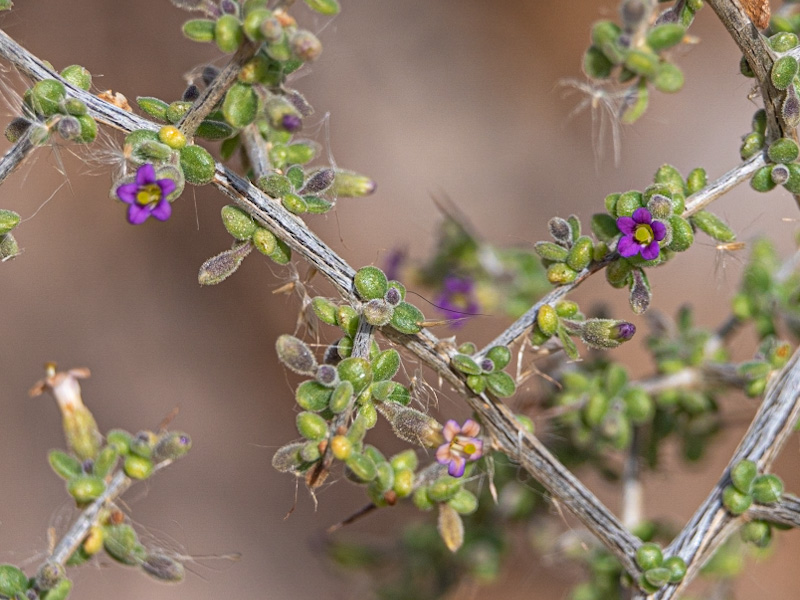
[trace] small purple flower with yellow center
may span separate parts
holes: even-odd
[[[447,318],[456,319],[460,319],[466,316],[474,315],[479,313],[480,306],[474,296],[474,283],[472,279],[464,277],[460,277],[448,275],[444,279],[442,291],[437,297],[434,303],[445,315]],[[451,326],[456,327],[461,326],[461,320],[456,320]]]
[[[665,224],[652,218],[650,211],[646,208],[637,208],[631,217],[625,216],[617,218],[617,226],[623,234],[617,245],[617,250],[622,257],[629,258],[639,254],[645,260],[652,260],[658,257],[660,249],[659,242],[666,237],[667,230]]]
[[[446,442],[439,447],[436,452],[436,459],[439,464],[448,464],[448,475],[455,477],[461,477],[464,473],[467,461],[475,461],[482,457],[483,449],[483,441],[476,437],[480,432],[480,426],[473,419],[467,419],[462,427],[457,422],[449,419],[441,432]]]
[[[161,221],[165,221],[170,217],[172,210],[167,198],[176,189],[176,182],[169,178],[157,179],[154,165],[147,163],[138,168],[133,182],[123,184],[117,187],[116,194],[122,201],[129,205],[127,216],[129,223],[136,225],[144,223],[151,216]]]

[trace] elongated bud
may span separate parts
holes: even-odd
[[[45,367],[47,375],[45,379],[37,382],[29,392],[31,396],[39,396],[45,391],[50,392],[56,400],[62,415],[62,421],[67,444],[71,451],[81,460],[94,459],[99,449],[101,437],[94,419],[91,413],[83,403],[78,379],[88,378],[90,374],[88,368],[72,369],[66,372],[57,372],[55,363],[47,363]]]
[[[289,38],[289,43],[292,53],[304,61],[312,61],[318,58],[322,51],[322,45],[318,38],[312,32],[305,30],[296,30]]]
[[[184,566],[178,561],[164,554],[158,553],[147,554],[140,564],[141,568],[149,575],[160,581],[168,583],[177,583],[183,580],[185,576]]]
[[[201,266],[198,276],[198,282],[202,285],[215,285],[223,281],[237,270],[246,256],[252,251],[253,245],[249,242],[244,242],[209,259],[205,262]]]
[[[318,366],[316,359],[307,345],[301,340],[293,336],[285,334],[278,337],[276,344],[276,349],[279,359],[287,367],[295,373],[311,376],[315,374]]]
[[[334,169],[328,168],[323,168],[311,174],[306,181],[299,193],[304,194],[316,194],[321,193],[328,189],[333,184],[335,177],[335,173]]]
[[[396,436],[400,439],[426,447],[437,447],[445,441],[442,432],[442,425],[435,419],[421,412],[394,402],[385,402],[376,404],[376,408],[389,422]]]
[[[331,193],[338,197],[360,197],[372,194],[377,187],[375,182],[367,176],[351,171],[336,169],[333,184],[330,189]]]
[[[581,339],[585,344],[591,348],[600,349],[609,349],[618,347],[622,343],[631,339],[635,333],[636,329],[634,325],[628,322],[609,319],[590,319],[583,322],[571,322],[579,327]],[[565,325],[568,321],[564,320]]]
[[[182,432],[169,432],[161,435],[152,450],[151,458],[156,464],[168,460],[175,460],[185,455],[191,448],[192,443],[190,437],[186,434]]]
[[[642,269],[633,269],[630,290],[630,304],[634,313],[641,314],[645,312],[649,306],[652,296],[646,275]]]

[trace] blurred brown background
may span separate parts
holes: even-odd
[[[0,563],[40,558],[47,549],[46,528],[65,499],[62,482],[46,467],[46,451],[63,445],[58,414],[51,400],[26,397],[48,359],[63,367],[88,366],[94,372],[83,393],[103,430],[153,428],[177,405],[181,411],[172,426],[192,434],[195,449],[177,465],[127,493],[131,515],[138,522],[175,538],[190,554],[243,553],[240,562],[196,566],[180,587],[160,586],[134,570],[115,566],[75,570],[74,598],[267,598],[272,599],[349,598],[360,589],[328,568],[319,553],[320,532],[365,503],[361,491],[343,481],[320,491],[318,510],[302,489],[294,513],[295,481],[273,471],[269,462],[276,447],[295,438],[293,382],[275,362],[274,338],[293,329],[298,301],[270,293],[286,281],[287,271],[253,255],[224,285],[201,290],[196,280],[198,265],[230,244],[217,216],[225,199],[211,188],[187,189],[168,222],[129,227],[121,204],[108,199],[111,150],[120,138],[111,135],[90,150],[90,165],[72,155],[75,148],[44,149],[0,189],[0,206],[18,211],[26,219],[16,232],[24,255],[0,266],[0,470],[5,494],[0,513]],[[323,55],[295,84],[318,109],[307,128],[338,165],[370,174],[379,184],[374,198],[341,201],[333,215],[307,219],[316,232],[354,266],[381,262],[391,248],[406,247],[415,258],[427,255],[438,218],[431,196],[447,194],[491,243],[528,246],[545,236],[548,217],[578,213],[586,224],[607,193],[645,187],[658,165],[669,161],[683,172],[702,164],[713,179],[736,164],[739,138],[748,131],[755,105],[748,100],[749,83],[738,75],[738,53],[708,8],[691,31],[703,41],[678,58],[688,78],[684,92],[674,96],[655,94],[643,121],[624,130],[620,167],[606,159],[596,168],[592,150],[590,110],[567,120],[581,96],[564,99],[563,78],[580,78],[580,62],[593,20],[616,17],[613,2],[422,0],[345,0],[342,16],[327,21],[297,10],[325,44]],[[183,40],[178,27],[189,17],[165,0],[56,2],[19,0],[14,11],[1,17],[3,30],[58,68],[79,62],[95,74],[95,88],[177,100],[185,86],[182,74],[210,59],[223,64],[215,48]],[[670,314],[685,301],[698,305],[698,319],[711,328],[722,319],[740,267],[734,258],[720,271],[712,244],[701,245],[651,275],[656,307]],[[646,514],[684,522],[706,494],[756,405],[739,397],[730,404],[734,426],[710,463],[688,470],[679,462],[648,478]],[[743,186],[716,206],[746,240],[766,231],[790,249],[796,208],[783,190],[761,197]],[[798,538],[791,532],[778,535],[774,559],[750,567],[740,581],[736,597],[796,598]],[[531,554],[521,554],[499,584],[481,593],[488,598],[561,598],[578,572],[542,568]],[[618,316],[628,315],[624,292],[609,290],[599,276],[581,288],[577,300],[606,300]],[[353,527],[353,532],[396,533],[399,515],[415,517],[414,511],[401,508],[382,512]],[[778,467],[789,489],[798,491],[797,440],[791,441]],[[490,317],[469,325],[464,338],[487,342],[504,322]],[[632,347],[624,354],[633,373],[646,374],[650,367]],[[620,507],[612,487],[592,484],[614,511]],[[464,411],[445,389],[439,403],[445,413]],[[20,90],[21,77],[7,71],[5,80]],[[743,343],[742,358],[753,350]]]

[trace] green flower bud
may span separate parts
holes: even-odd
[[[105,478],[116,466],[119,456],[119,452],[116,447],[109,445],[100,451],[96,459],[95,459],[92,471],[94,475],[101,478]]]
[[[272,198],[280,198],[292,191],[292,185],[288,178],[284,175],[278,174],[272,174],[267,176],[263,176],[258,180],[257,185],[262,191]]]
[[[182,581],[185,577],[185,571],[183,565],[178,561],[162,553],[151,553],[146,556],[140,564],[143,571],[152,577],[162,582],[169,583],[177,583]]]
[[[415,451],[411,449],[407,449],[395,455],[390,459],[390,463],[396,471],[407,470],[413,471],[417,469],[419,463],[417,455]]]
[[[674,584],[679,583],[685,576],[687,569],[685,561],[681,558],[677,556],[671,556],[673,557],[666,558],[662,564],[662,566],[670,571],[670,576],[668,582]]]
[[[0,595],[10,598],[15,598],[18,593],[24,597],[29,585],[28,579],[20,569],[10,564],[0,565]]]
[[[534,246],[534,251],[545,260],[560,262],[565,262],[570,251],[563,246],[550,242],[537,242]]]
[[[233,205],[226,205],[221,210],[221,215],[224,226],[231,235],[238,240],[247,240],[251,238],[255,232],[257,227],[256,223],[250,215],[241,209]]]
[[[79,116],[87,114],[88,110],[86,106],[82,101],[75,98],[67,98],[64,102],[64,109],[67,114],[74,116]]]
[[[576,241],[570,250],[566,260],[568,266],[576,271],[580,271],[588,267],[592,260],[593,242],[588,236],[580,236]]]
[[[210,183],[213,179],[216,167],[214,159],[208,151],[201,147],[196,145],[188,145],[180,150],[180,164],[186,181],[194,185],[204,185]]]
[[[393,490],[400,499],[408,496],[413,492],[414,478],[414,472],[410,469],[400,469],[395,471]]]
[[[620,195],[615,205],[615,211],[618,217],[625,216],[631,216],[634,212],[634,211],[643,206],[643,194],[640,192],[635,190],[626,192]]]
[[[126,431],[119,429],[115,429],[110,431],[109,431],[106,437],[107,444],[117,449],[120,455],[129,454],[132,440],[131,434]]]
[[[192,445],[191,438],[184,432],[175,431],[173,432],[166,432],[160,435],[152,451],[152,459],[155,464],[168,460],[176,460],[184,456],[190,450]]]
[[[319,441],[325,438],[328,432],[328,423],[324,418],[317,414],[312,412],[305,411],[298,414],[296,418],[296,425],[299,432],[306,439],[315,441]]]
[[[800,154],[800,150],[796,142],[789,138],[780,138],[771,143],[768,149],[768,156],[771,162],[778,163],[791,163],[795,161]]]
[[[641,569],[645,571],[656,568],[661,567],[663,563],[663,555],[660,547],[654,543],[644,543],[637,549],[636,558],[636,562]]]
[[[349,336],[352,337],[357,333],[359,317],[355,310],[349,305],[343,305],[338,308],[337,319],[338,324],[343,331]]]
[[[741,537],[743,541],[754,544],[758,547],[763,548],[768,546],[771,540],[771,527],[766,521],[756,520],[745,523],[740,530]]]
[[[165,117],[170,123],[177,124],[188,112],[192,106],[192,102],[184,101],[176,101],[169,104],[165,112]]]
[[[130,478],[140,480],[146,479],[153,473],[153,462],[148,458],[147,458],[133,454],[126,456],[123,466],[124,471]]]
[[[752,497],[755,502],[761,504],[771,504],[779,501],[783,493],[784,487],[783,482],[777,476],[770,474],[765,474],[754,478],[752,489]]]
[[[668,62],[661,62],[658,66],[653,80],[653,84],[660,92],[667,93],[674,93],[680,91],[684,84],[684,75],[680,68],[675,64]]]
[[[774,86],[778,89],[783,90],[789,87],[798,71],[798,62],[793,56],[784,56],[777,59],[773,64],[771,71],[771,80]]]
[[[778,32],[768,38],[768,42],[771,48],[777,52],[781,53],[786,52],[798,45],[798,37],[794,33],[786,32]]]
[[[223,281],[237,270],[246,256],[252,251],[253,246],[248,243],[241,243],[228,250],[222,252],[204,262],[201,266],[198,275],[198,282],[202,285],[215,285]]]
[[[333,184],[329,190],[335,197],[349,197],[351,198],[360,197],[372,194],[376,188],[376,183],[368,177],[355,172],[339,169],[335,169],[335,176]]]
[[[201,122],[196,131],[195,135],[204,139],[213,141],[224,140],[234,135],[235,131],[227,122],[209,119],[206,119]],[[232,154],[226,156],[221,150],[224,160],[229,159]]]
[[[308,463],[312,463],[317,461],[321,456],[321,454],[318,441],[307,441],[303,446],[300,451],[300,456],[304,462]]]
[[[478,507],[478,499],[473,493],[465,489],[461,488],[456,493],[447,503],[458,513],[462,515],[468,515],[474,513]]]
[[[286,160],[288,163],[303,164],[310,162],[315,157],[319,150],[319,145],[314,142],[308,141],[303,141],[286,146]]]
[[[761,168],[754,173],[751,179],[750,184],[755,191],[762,192],[766,192],[772,190],[776,185],[771,176],[773,165],[768,165]],[[786,184],[791,184],[791,169],[790,171],[790,177]]]
[[[176,127],[172,125],[168,125],[161,128],[158,133],[159,139],[162,143],[166,145],[172,149],[177,150],[185,146],[187,141],[185,135]]]
[[[654,76],[659,62],[658,56],[649,52],[641,50],[630,50],[626,55],[624,64],[627,69],[639,75],[650,78]]]
[[[448,475],[444,475],[438,479],[427,488],[427,494],[430,500],[434,502],[446,502],[452,499],[462,487],[462,483],[461,479],[452,477]]]
[[[292,54],[297,57],[306,62],[314,61],[318,58],[322,51],[322,46],[320,41],[312,32],[302,29],[298,29],[290,34],[288,41]]]
[[[689,222],[678,215],[673,215],[667,220],[672,231],[672,238],[667,247],[670,251],[681,252],[687,250],[692,244],[694,240],[694,233]]]
[[[735,233],[718,217],[708,211],[703,210],[696,213],[690,218],[691,222],[699,229],[714,239],[724,243],[733,242],[736,238]]]
[[[36,83],[31,90],[30,103],[36,113],[43,116],[48,117],[60,112],[61,106],[66,98],[66,87],[60,82],[53,79],[45,79]]]
[[[614,65],[602,51],[597,46],[590,46],[585,53],[583,59],[583,69],[587,76],[593,79],[604,79],[609,78]]]
[[[89,475],[79,475],[68,481],[67,488],[68,493],[80,504],[84,504],[92,501],[98,498],[105,490],[105,483],[101,478]]]
[[[687,177],[687,190],[689,194],[693,194],[705,188],[707,184],[707,175],[705,169],[701,168],[696,168],[691,171]]]
[[[377,473],[376,478],[373,483],[378,491],[382,494],[392,489],[394,485],[395,475],[394,471],[389,463],[385,461],[376,461],[372,458],[376,465],[376,469]]]
[[[756,154],[761,151],[765,143],[764,133],[756,132],[752,132],[742,138],[742,144],[740,148],[740,155],[743,160],[749,159]]]
[[[322,297],[314,297],[311,302],[312,309],[317,317],[324,323],[331,325],[337,325],[337,315],[338,307],[332,302],[326,298]]]
[[[559,318],[555,309],[548,304],[544,304],[538,310],[536,318],[536,322],[542,333],[548,337],[548,338],[556,333],[559,323]]]
[[[513,396],[516,390],[516,385],[512,377],[503,371],[497,371],[490,373],[484,377],[487,388],[496,396],[500,398],[507,398]]]
[[[669,569],[662,567],[656,567],[645,571],[644,577],[648,583],[654,587],[659,588],[663,587],[669,581],[671,574]]]
[[[253,41],[260,41],[264,39],[264,37],[260,29],[263,22],[272,17],[272,12],[265,8],[257,8],[247,13],[244,19],[242,27],[243,31],[248,38]]]
[[[751,124],[754,133],[762,135],[762,147],[763,145],[763,137],[766,132],[767,118],[765,109],[762,108],[756,111],[753,116]]]
[[[390,323],[393,328],[402,333],[409,334],[413,334],[417,333],[421,330],[424,319],[424,315],[416,307],[409,303],[405,302],[401,302],[395,308]]]
[[[166,115],[169,104],[155,97],[137,97],[136,101],[140,109],[144,111],[150,117],[163,121],[168,120]]]
[[[609,319],[590,319],[579,324],[581,338],[584,343],[591,348],[600,349],[609,349],[618,347],[620,344],[632,338],[635,333],[636,329],[634,325],[628,322]]]
[[[138,537],[133,527],[126,523],[115,525],[110,525],[104,528],[104,535],[103,546],[107,553],[114,559],[123,564],[130,565],[136,565],[143,554],[145,550],[139,542]]]
[[[736,489],[743,494],[750,494],[752,490],[754,480],[757,475],[757,466],[753,461],[747,460],[742,460],[735,465],[731,470],[730,476],[733,484]]]
[[[195,19],[185,22],[182,28],[182,32],[188,39],[199,42],[209,42],[213,41],[215,36],[216,22],[212,20],[202,19]]]
[[[329,408],[335,414],[340,414],[346,410],[351,405],[354,393],[354,385],[349,381],[340,381],[331,394],[329,390],[328,391],[330,395]]]
[[[577,278],[578,273],[564,263],[554,263],[547,268],[547,277],[550,282],[555,285],[561,285],[569,283],[573,281]]]
[[[486,388],[486,379],[481,375],[469,375],[466,380],[467,386],[476,394],[481,394],[485,392]]]
[[[91,88],[92,80],[91,73],[86,69],[80,65],[75,64],[64,68],[60,73],[61,77],[73,85],[87,92]]]
[[[419,487],[414,491],[413,500],[414,504],[419,510],[428,511],[432,509],[436,504],[428,498],[427,487]]]
[[[657,52],[669,48],[681,42],[685,33],[685,29],[682,25],[675,23],[667,23],[653,27],[647,34],[646,39],[647,45],[653,50]]]
[[[48,460],[52,469],[57,475],[66,480],[70,480],[83,474],[81,463],[74,457],[59,450],[51,450],[48,454]]]
[[[400,366],[400,355],[395,349],[387,349],[379,354],[377,358],[372,362],[373,380],[376,381],[389,380],[393,378],[398,371]]]
[[[338,460],[345,461],[352,455],[353,449],[353,444],[345,435],[336,435],[331,440],[331,451],[334,457]]]
[[[496,369],[500,370],[506,367],[511,359],[511,350],[506,346],[495,346],[487,350],[486,357],[493,361]]]
[[[258,97],[252,85],[240,82],[235,82],[227,92],[222,107],[222,112],[227,122],[235,128],[241,128],[253,122],[257,114],[258,106]]]
[[[239,46],[243,41],[243,31],[239,21],[234,15],[224,14],[217,19],[214,30],[214,39],[219,49],[225,53],[232,53],[236,51]]]
[[[621,49],[618,41],[621,31],[617,25],[610,21],[600,21],[595,23],[591,31],[591,40],[593,45],[600,49],[612,64],[620,64],[624,59],[624,54]]]
[[[649,101],[649,91],[646,78],[642,77],[639,82],[627,97],[630,101],[625,103],[620,114],[620,122],[624,124],[631,124],[637,121],[643,115],[647,108]]]
[[[80,133],[78,137],[73,140],[77,143],[90,143],[96,139],[97,133],[97,124],[93,117],[87,114],[82,115],[78,115],[74,117],[80,123]]]
[[[306,4],[313,10],[321,14],[330,16],[338,14],[340,10],[338,0],[305,0]]]
[[[337,367],[340,379],[343,381],[347,381],[351,382],[354,388],[354,393],[358,394],[365,389],[372,379],[372,371],[369,361],[363,358],[351,357],[341,361]]]
[[[480,375],[482,372],[481,367],[469,356],[462,354],[456,354],[451,357],[451,365],[457,370],[468,375]]]
[[[0,235],[6,234],[15,228],[20,221],[20,214],[10,210],[0,209]]]
[[[348,471],[357,481],[368,482],[376,478],[377,474],[377,470],[375,465],[371,458],[363,454],[353,453],[345,462]]]
[[[376,267],[372,266],[367,266],[358,270],[354,278],[354,284],[356,291],[360,298],[367,300],[383,298],[388,289],[388,281],[383,271]]]
[[[732,515],[739,515],[745,512],[751,506],[753,498],[749,495],[741,492],[731,485],[724,487],[722,500],[725,507]]]

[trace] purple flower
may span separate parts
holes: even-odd
[[[654,220],[649,210],[645,208],[637,208],[631,217],[624,216],[617,219],[617,226],[623,234],[617,245],[617,250],[622,257],[628,258],[640,254],[644,260],[652,260],[658,257],[660,249],[659,242],[665,238],[667,230],[665,224],[660,221]]]
[[[154,166],[147,162],[138,168],[133,182],[123,184],[117,187],[116,194],[122,201],[129,205],[127,216],[129,223],[136,225],[143,223],[151,216],[161,221],[167,220],[171,214],[171,206],[166,198],[176,189],[176,184],[171,178],[157,179]]]
[[[455,477],[461,477],[464,473],[467,461],[475,461],[481,458],[483,450],[483,441],[476,437],[480,432],[480,426],[471,419],[467,419],[461,428],[455,420],[448,420],[443,429],[442,433],[446,441],[436,450],[436,460],[441,464],[448,464],[448,474]]]
[[[480,306],[474,296],[474,283],[472,279],[448,275],[444,278],[443,288],[439,296],[435,299],[434,304],[444,313],[447,318],[456,319],[460,319],[467,315],[479,314]],[[454,327],[460,326],[461,321],[457,320],[451,325]]]

